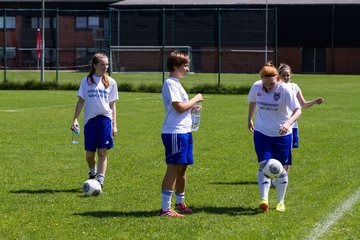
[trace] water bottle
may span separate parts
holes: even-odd
[[[80,127],[81,126],[77,125],[75,126],[75,130],[72,131],[72,143],[75,144],[79,143],[80,139]]]
[[[202,108],[201,107],[201,102],[197,102],[194,106],[191,111],[192,123],[192,131],[196,132],[197,130],[198,132],[200,121],[200,117]]]

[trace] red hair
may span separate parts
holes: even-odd
[[[265,64],[262,68],[259,73],[260,73],[261,77],[270,77],[279,76],[278,71],[274,65],[270,62],[269,62]]]

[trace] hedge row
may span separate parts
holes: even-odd
[[[35,81],[28,81],[24,83],[5,82],[0,84],[0,90],[78,90],[79,86],[78,84],[59,84],[55,82],[48,82],[42,83]],[[185,87],[185,90],[189,93],[217,94],[248,94],[251,86],[243,86],[239,87],[231,86],[216,85],[206,84],[198,85],[194,87],[190,88]],[[118,90],[125,92],[147,92],[160,93],[163,85],[157,84],[150,84],[148,85],[142,84],[134,86],[133,84],[127,83],[118,84]]]

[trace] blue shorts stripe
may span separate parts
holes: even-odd
[[[298,132],[298,128],[293,128],[292,131],[292,136],[293,140],[291,141],[293,141],[292,146],[294,148],[299,148],[299,141]]]
[[[192,165],[194,161],[193,158],[193,143],[192,134],[190,133],[186,133],[184,134],[163,134],[161,135],[162,139],[165,149],[165,153],[166,163],[169,164],[177,164]]]
[[[177,134],[172,134],[172,150],[171,154],[174,154],[178,152],[177,136]]]

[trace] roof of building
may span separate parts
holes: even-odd
[[[113,0],[102,0],[101,3],[108,3],[112,6],[120,6],[141,5],[145,6],[158,5],[191,5],[195,6],[218,5],[276,5],[332,5],[360,4],[360,0],[179,0],[123,0],[119,1]],[[92,3],[100,2],[97,0],[44,0],[45,5],[47,3],[77,3],[75,2],[83,3],[87,2]],[[24,3],[41,3],[43,0],[1,0],[1,2]]]
[[[83,3],[87,2],[92,3],[100,2],[97,0],[44,0],[45,5],[47,3],[77,3],[75,2]],[[1,0],[1,2],[5,2],[22,3],[42,3],[42,0],[6,0]],[[119,1],[114,0],[102,0],[101,2],[109,3],[115,3]]]
[[[317,5],[321,4],[326,5],[334,5],[334,4],[338,5],[351,4],[360,4],[360,0],[183,0],[179,1],[173,0],[122,0],[111,5],[114,6],[118,6],[141,5],[191,5],[195,6],[204,5],[267,5],[265,4],[272,5]]]

